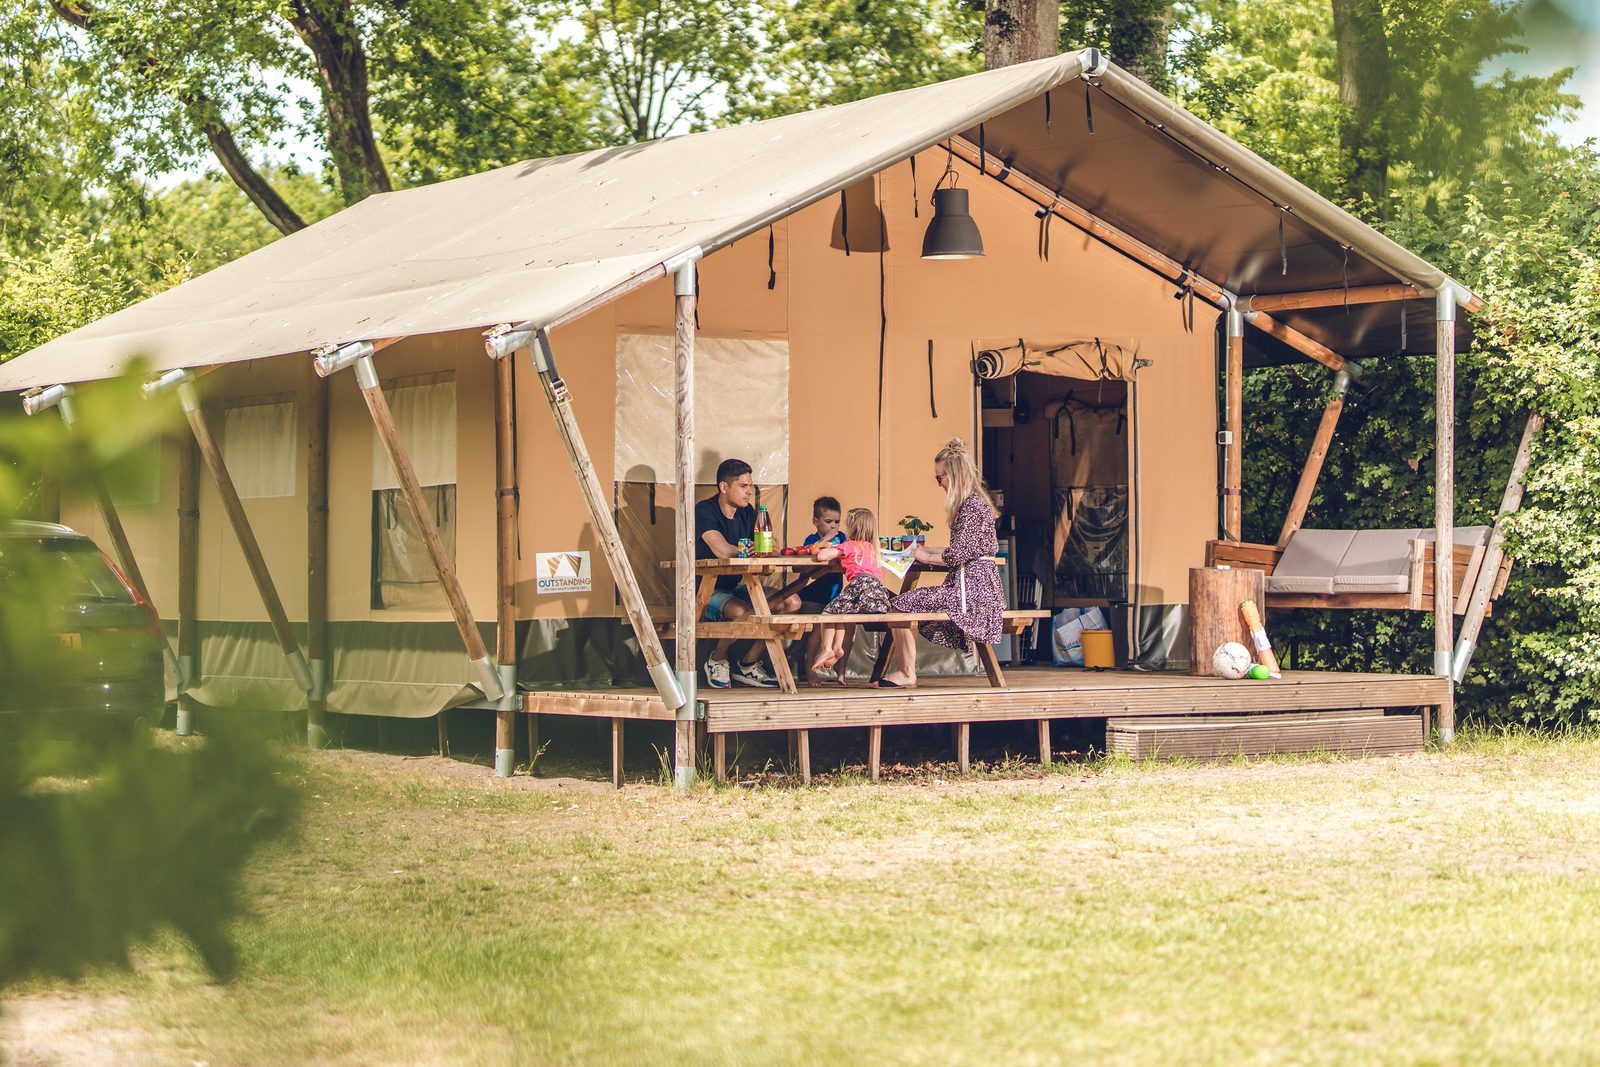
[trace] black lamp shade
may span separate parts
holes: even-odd
[[[934,215],[925,231],[921,259],[962,259],[982,257],[984,252],[980,231],[969,213],[968,190],[960,188],[939,188],[933,192]]]

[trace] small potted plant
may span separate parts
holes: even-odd
[[[914,515],[907,515],[899,521],[898,525],[905,530],[905,543],[908,548],[925,541],[925,534],[935,528]]]

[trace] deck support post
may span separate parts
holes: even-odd
[[[497,327],[486,333],[486,346],[492,355],[508,355],[526,348],[544,387],[551,412],[587,509],[653,683],[665,707],[676,712],[687,702],[662,646],[634,572],[623,547],[608,500],[601,486],[573,411],[568,387],[559,374],[547,330]]]
[[[1042,766],[1049,766],[1052,762],[1052,752],[1050,730],[1050,719],[1038,719],[1037,723],[1040,760]]]
[[[1355,364],[1347,362],[1346,367],[1335,374],[1333,386],[1333,396],[1329,399],[1313,438],[1304,467],[1276,543],[1278,548],[1283,548],[1302,524],[1344,405],[1346,395],[1353,376],[1351,370],[1359,371]]]
[[[1519,509],[1524,491],[1524,479],[1529,465],[1533,441],[1542,428],[1544,420],[1540,414],[1534,413],[1529,415],[1516,453],[1498,514],[1492,528],[1488,548],[1478,571],[1475,584],[1463,619],[1452,662],[1452,678],[1457,685],[1463,681],[1475,650],[1477,640],[1504,558],[1504,528],[1506,519]]]
[[[674,786],[680,790],[690,789],[695,778],[694,735],[697,701],[696,642],[697,604],[695,574],[695,476],[694,367],[697,295],[697,256],[680,264],[674,272],[675,452],[675,666],[677,683],[685,703],[676,710]]]
[[[308,566],[307,577],[307,647],[312,684],[308,694],[306,737],[309,748],[323,748],[327,744],[326,709],[329,686],[328,589],[328,494],[329,472],[328,437],[329,385],[310,368],[308,372],[307,521]]]
[[[496,657],[503,693],[496,711],[495,775],[509,778],[513,773],[515,749],[515,722],[518,699],[516,679],[517,656],[515,587],[517,572],[518,485],[516,463],[514,371],[513,356],[495,359],[496,525],[496,582],[497,588]]]
[[[121,570],[143,603],[144,610],[156,632],[163,633],[162,648],[165,665],[177,678],[180,694],[184,688],[184,679],[180,664],[162,630],[160,617],[132,550],[109,490],[96,470],[89,472],[96,498],[97,506],[110,538]],[[24,411],[31,416],[52,407],[56,408],[69,435],[76,432],[76,424],[72,386],[59,384],[46,389],[30,392],[23,399]]]
[[[1240,542],[1242,534],[1242,391],[1243,369],[1243,317],[1236,307],[1225,312],[1226,326],[1225,410],[1224,425],[1225,471],[1222,499],[1225,537]]]
[[[881,775],[881,760],[883,727],[879,726],[869,726],[868,767],[869,779],[875,782],[879,780]]]
[[[611,781],[614,788],[621,789],[623,785],[623,766],[624,718],[614,717],[610,721],[610,739]]]
[[[201,681],[198,666],[198,621],[199,489],[199,449],[190,435],[179,440],[178,499],[178,611],[177,646],[179,679],[175,729],[178,736],[190,736],[193,730],[194,700],[188,692]]]
[[[380,442],[395,471],[409,511],[422,537],[468,656],[477,687],[489,701],[499,701],[505,694],[500,675],[488,654],[469,605],[426,502],[418,478],[384,395],[373,360],[374,352],[398,339],[376,342],[357,342],[334,349],[322,348],[314,360],[317,373],[325,378],[348,366],[354,367],[357,383],[375,427]],[[438,718],[441,755],[448,753],[447,720],[442,712]]]
[[[145,396],[151,397],[174,387],[200,453],[221,499],[257,590],[297,687],[308,694],[313,687],[310,671],[296,638],[222,454],[210,432],[200,402],[193,374],[186,370],[169,371],[144,386]]]
[[[719,733],[711,736],[711,741],[713,753],[713,768],[715,780],[720,783],[725,783],[727,779],[727,734]]]
[[[1453,548],[1455,377],[1456,291],[1452,285],[1444,284],[1436,293],[1436,418],[1435,473],[1434,674],[1452,679],[1453,573]],[[1453,741],[1454,729],[1453,692],[1439,708],[1438,725],[1441,743],[1447,745]]]
[[[956,724],[956,739],[958,770],[960,774],[965,775],[970,772],[970,747],[971,725],[968,721]]]
[[[793,731],[794,742],[796,749],[802,785],[811,785],[811,760],[810,731],[804,729]]]

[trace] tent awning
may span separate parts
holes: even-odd
[[[138,356],[158,370],[213,365],[309,351],[323,344],[442,332],[510,322],[548,323],[696,248],[711,252],[955,134],[968,137],[1019,170],[1240,295],[1397,281],[1432,290],[1449,278],[1112,65],[1088,80],[1100,57],[1088,50],[757,123],[568,156],[534,160],[443,183],[375,196],[222,267],[47,343],[0,366],[0,391],[105,378]],[[1392,344],[1374,314],[1396,315],[1390,305],[1371,305],[1359,316],[1297,311],[1290,322],[1338,351],[1357,356]],[[1284,216],[1290,269],[1278,274],[1277,222]],[[1093,98],[1095,133],[1086,130],[1083,95]],[[1041,100],[1052,94],[1053,119],[1046,125]],[[1425,324],[1410,336],[1431,339]]]

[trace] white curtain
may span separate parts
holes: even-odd
[[[456,441],[457,431],[455,385],[452,374],[438,374],[384,383],[384,392],[401,439],[411,459],[421,486],[449,485],[456,482]],[[400,482],[374,429],[373,438],[373,489],[396,489]]]
[[[238,495],[243,499],[289,497],[296,493],[296,472],[299,466],[297,447],[297,409],[292,399],[269,398],[233,402],[225,409],[223,431],[223,453]]]
[[[788,483],[789,435],[789,347],[786,339],[747,339],[698,336],[695,343],[695,389],[696,481],[714,485],[716,468],[723,458],[736,457],[751,463],[757,484]],[[675,485],[675,428],[673,339],[670,335],[619,333],[617,340],[615,481]]]

